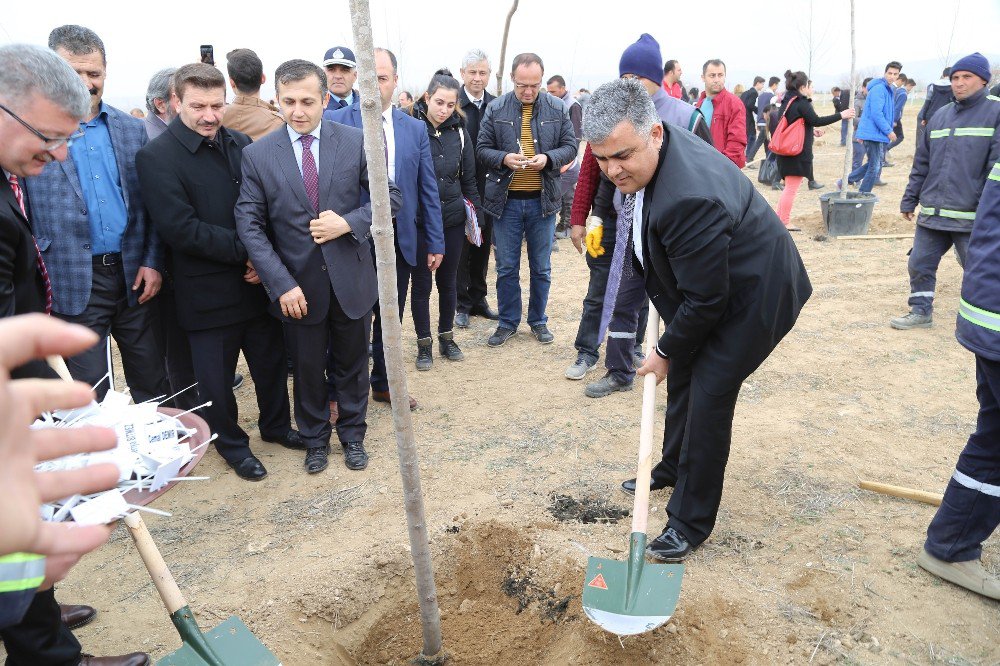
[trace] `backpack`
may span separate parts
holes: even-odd
[[[793,97],[786,106],[772,135],[769,146],[770,151],[780,156],[791,157],[799,155],[804,148],[805,132],[805,125],[804,118],[800,118],[789,124],[786,118],[788,110],[797,97]]]

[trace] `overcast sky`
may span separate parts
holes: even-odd
[[[778,3],[755,0],[672,3],[668,0],[571,1],[553,0],[522,0],[511,26],[507,59],[522,51],[535,51],[544,59],[546,75],[563,74],[572,89],[593,88],[616,75],[620,52],[646,30],[660,41],[663,58],[681,61],[686,86],[701,88],[700,65],[707,58],[722,58],[729,67],[728,87],[749,83],[754,75],[781,75],[787,68],[808,70],[810,11],[812,15],[812,76],[819,90],[847,80],[850,64],[849,0],[788,0]],[[5,0],[0,20],[0,42],[46,43],[49,31],[58,24],[77,23],[92,28],[104,39],[108,54],[107,100],[119,106],[141,106],[149,77],[160,68],[197,61],[200,43],[214,44],[217,64],[225,70],[225,53],[236,47],[253,48],[262,58],[269,81],[276,66],[289,58],[305,58],[320,62],[327,47],[353,44],[348,0],[313,2],[160,2],[106,0],[97,4],[51,0],[36,3]],[[994,67],[1000,65],[1000,0],[857,0],[858,69],[864,72],[879,71],[892,58],[904,63],[904,72],[924,83],[938,76],[945,62],[977,50],[989,55]],[[462,54],[476,46],[497,60],[509,0],[426,2],[370,0],[375,44],[392,48],[400,59],[401,88],[422,91],[434,70],[447,65],[457,75]],[[779,8],[781,19],[766,15],[760,8]],[[266,97],[274,96],[270,81],[261,92]]]

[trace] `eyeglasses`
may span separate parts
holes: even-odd
[[[70,146],[74,140],[81,138],[84,134],[83,130],[79,130],[68,137],[58,138],[50,138],[44,135],[25,121],[4,105],[0,104],[0,108],[8,114],[33,134],[43,141],[43,149],[48,152],[56,151],[63,146]]]
[[[514,87],[519,91],[529,90],[533,90],[538,91],[541,87],[541,82],[534,84],[527,84],[514,82]]]

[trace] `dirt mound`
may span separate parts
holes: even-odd
[[[580,500],[569,495],[553,494],[551,497],[552,501],[548,508],[549,513],[562,522],[578,521],[586,524],[601,523],[616,523],[630,514],[629,510],[611,505],[605,498],[585,497]]]
[[[732,605],[718,595],[687,604],[668,625],[648,634],[621,641],[592,624],[584,617],[580,600],[584,572],[577,563],[560,555],[542,560],[529,537],[517,527],[489,522],[477,525],[467,525],[453,538],[448,557],[439,559],[438,590],[444,640],[450,664],[494,665],[502,663],[547,664],[679,663],[743,663],[750,651],[742,636],[742,619]],[[405,664],[420,652],[421,638],[418,608],[411,587],[406,586],[383,598],[370,612],[378,616],[365,623],[371,627],[353,654],[358,664]]]

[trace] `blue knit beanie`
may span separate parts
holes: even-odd
[[[663,77],[663,63],[659,44],[652,36],[644,32],[637,41],[626,48],[621,57],[619,67],[619,75],[631,74],[660,83]]]
[[[960,71],[967,71],[976,75],[988,83],[991,79],[990,63],[981,53],[977,52],[959,59],[951,68],[951,74]]]

